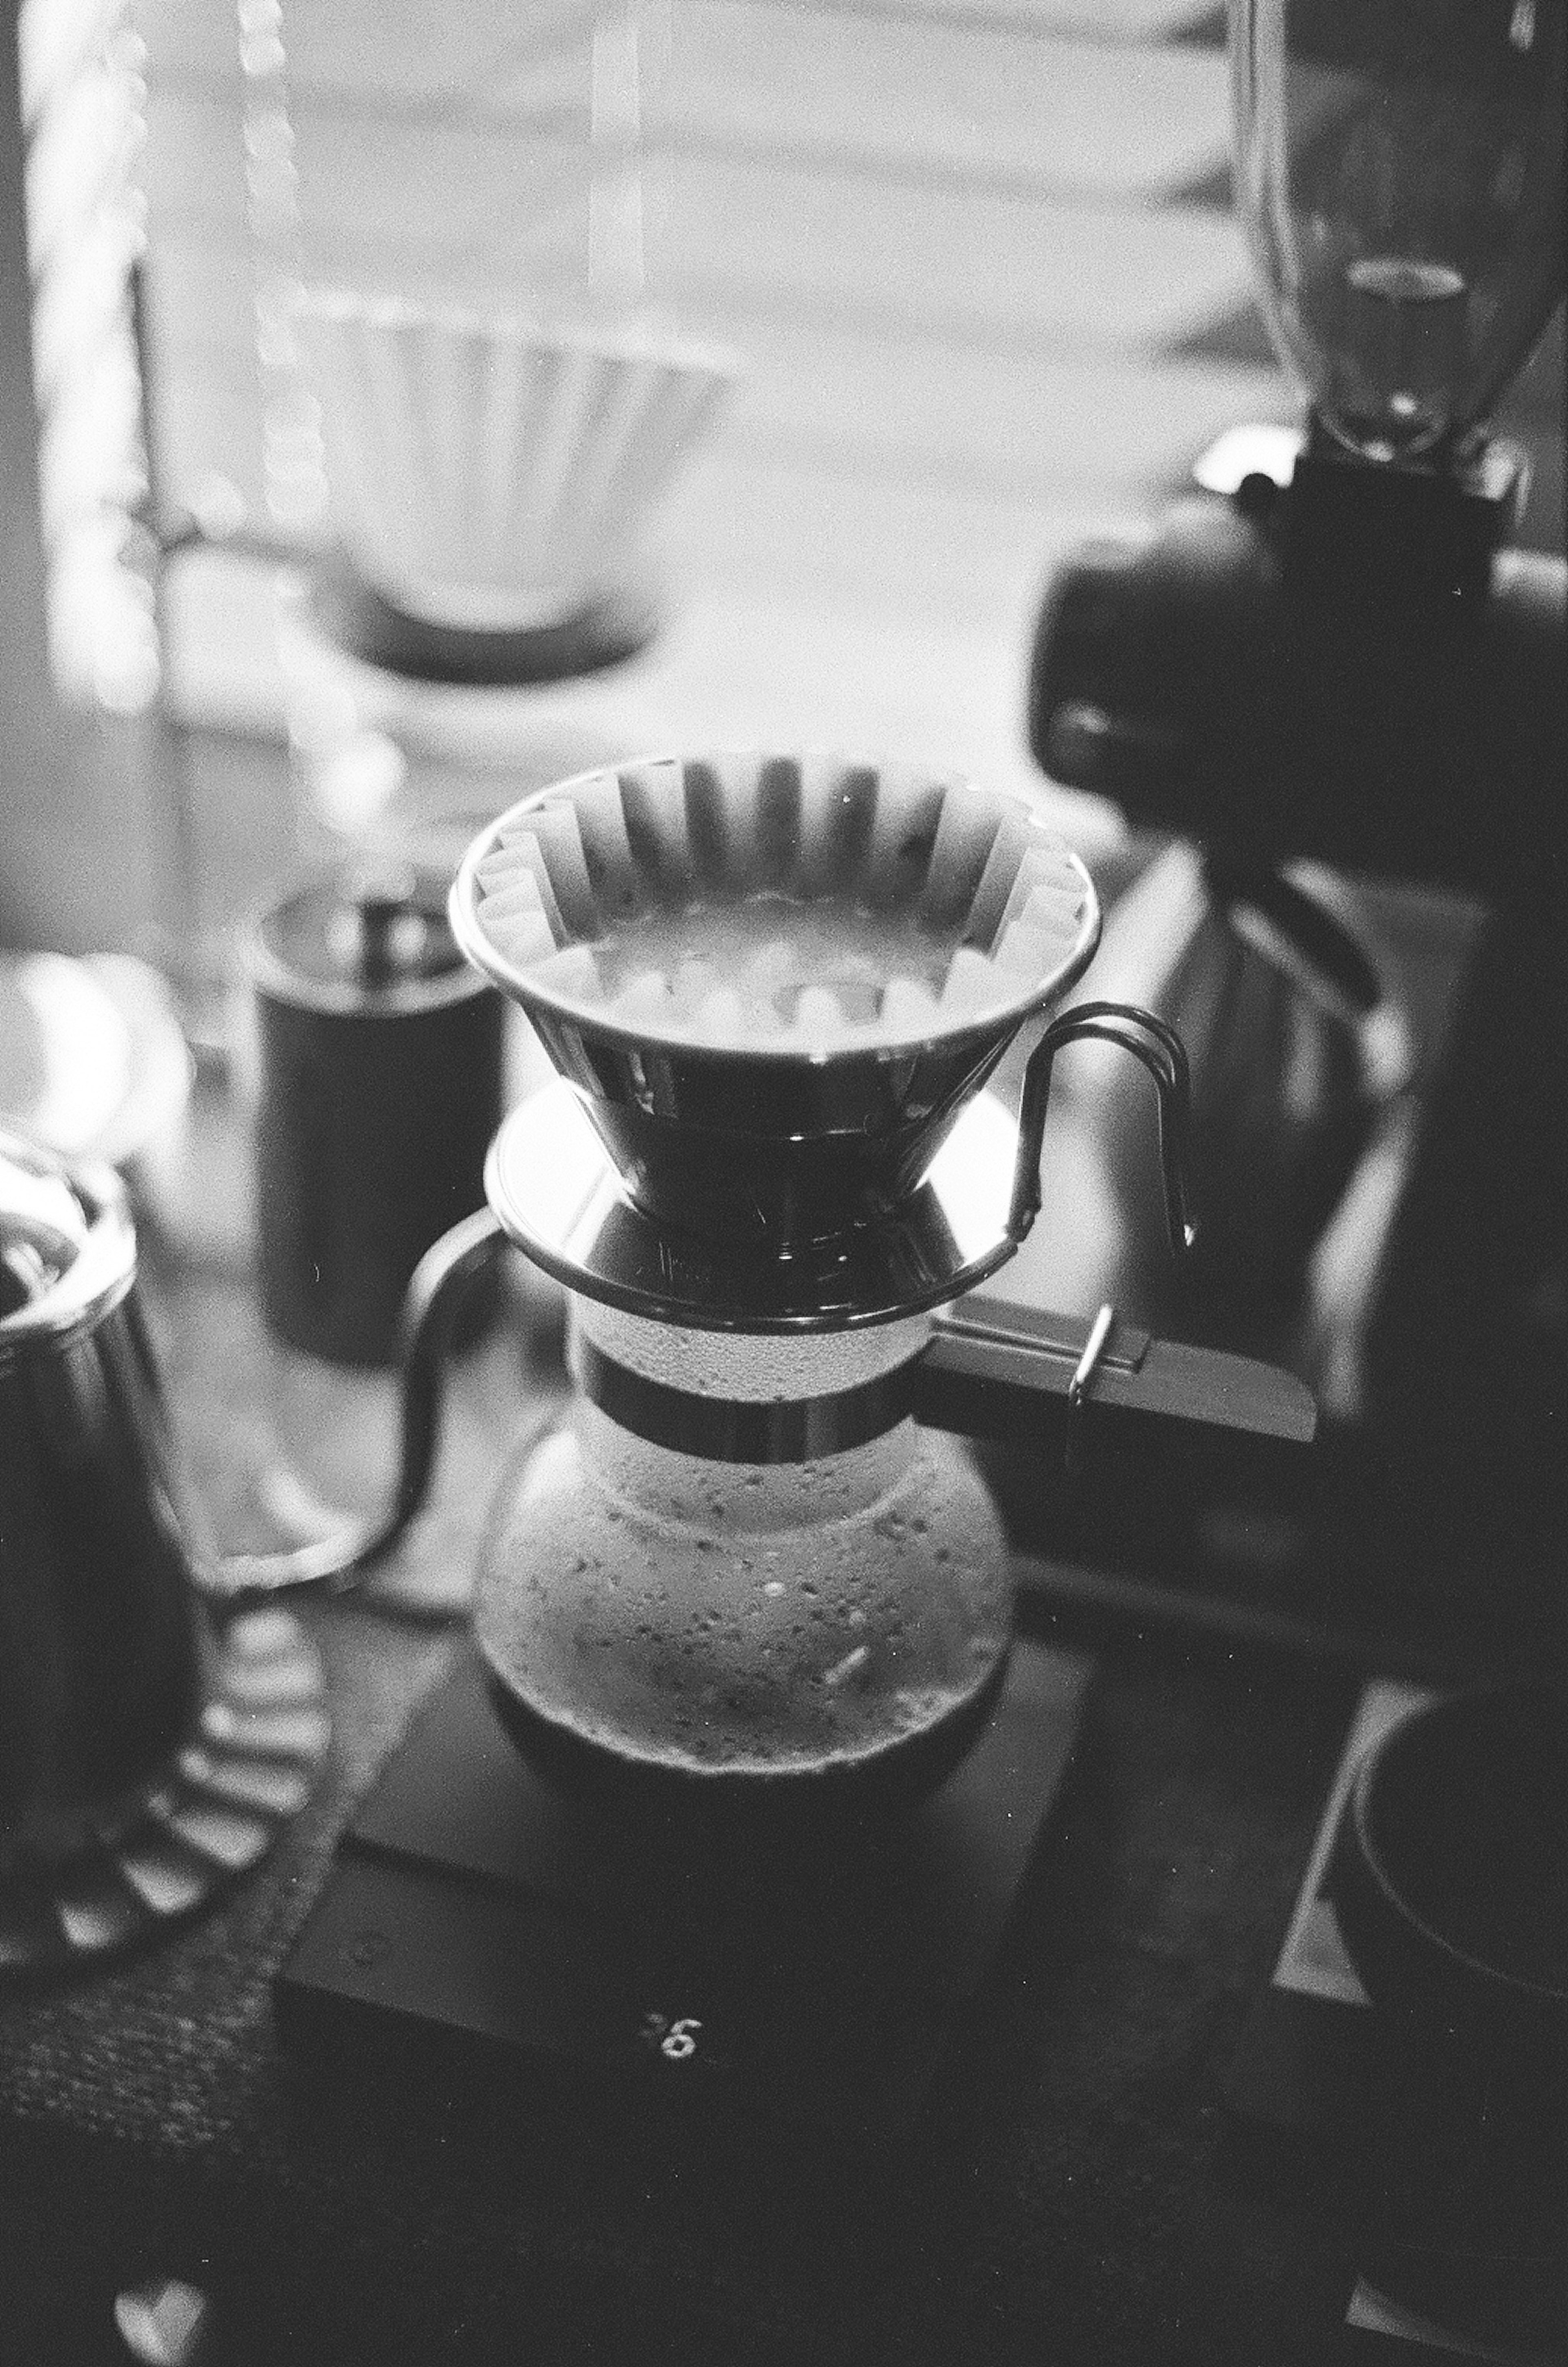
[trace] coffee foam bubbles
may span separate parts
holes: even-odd
[[[648,1445],[580,1403],[566,1427],[538,1450],[502,1498],[482,1556],[475,1623],[482,1650],[502,1685],[533,1716],[620,1761],[709,1779],[818,1775],[863,1764],[960,1716],[984,1690],[1006,1649],[1011,1603],[1005,1546],[990,1501],[962,1448],[903,1423],[865,1447],[795,1466],[723,1465]]]

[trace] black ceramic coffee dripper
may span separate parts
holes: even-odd
[[[638,1312],[705,1329],[826,1331],[908,1315],[958,1295],[1010,1255],[1038,1208],[1038,1154],[1051,1059],[1072,1036],[1106,1033],[1127,1044],[1158,1078],[1173,1240],[1182,1240],[1183,1056],[1168,1030],[1129,1009],[1080,1008],[1043,1042],[1005,1150],[976,1101],[1022,1025],[1051,1012],[1089,963],[1100,934],[1099,905],[1083,866],[1025,807],[940,775],[821,758],[728,754],[638,764],[567,783],[508,812],[470,849],[452,891],[453,925],[465,952],[524,1008],[565,1085],[500,1138],[491,1158],[491,1197],[513,1238],[569,1285]],[[702,955],[704,908],[725,915],[728,973]],[[568,1212],[558,1184],[581,1168],[583,1197]],[[694,951],[656,965],[688,928]]]

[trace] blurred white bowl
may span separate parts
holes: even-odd
[[[0,957],[0,1122],[12,1124],[69,1161],[103,1161],[122,1169],[140,1204],[161,1209],[175,1196],[183,1161],[192,1064],[169,989],[159,974],[130,956],[108,955],[83,959],[41,952]]]
[[[296,298],[295,323],[321,403],[333,526],[361,574],[404,613],[449,628],[513,630],[563,620],[626,572],[654,506],[739,371],[736,356],[642,329],[547,328],[525,316],[443,309],[336,289],[303,289]]]

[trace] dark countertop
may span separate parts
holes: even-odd
[[[1322,2200],[1264,2179],[1225,2118],[1219,2086],[1244,2020],[1276,1956],[1355,1693],[1348,1672],[1300,1659],[1120,1635],[1101,1649],[1076,1760],[982,2007],[949,2057],[901,2158],[840,2182],[810,2158],[716,2164],[536,2099],[467,2100],[400,2077],[379,2096],[303,2075],[278,2044],[268,1987],[324,1875],[335,1833],[455,1647],[455,1628],[347,1603],[308,1611],[329,1668],[334,1740],[316,1794],[265,1864],[202,1920],[152,1952],[64,1988],[0,1996],[0,2362],[117,2361],[112,2295],[148,2276],[180,2275],[217,2299],[216,2367],[244,2359],[768,2361],[1194,2361],[1291,2367],[1336,2356],[1353,2274],[1348,2237]],[[242,1267],[219,1258],[150,1295],[194,1473],[227,1537],[246,1527],[258,1447],[283,1406],[316,1437],[318,1483],[374,1492],[389,1432],[386,1385],[283,1364],[259,1335]],[[528,1400],[514,1347],[503,1331],[463,1365],[436,1500],[392,1577],[405,1595],[459,1591],[496,1449]]]
[[[1270,1967],[1345,1719],[1344,1691],[1287,1668],[1216,1669],[1138,1658],[1105,1661],[1090,1701],[1077,1763],[983,2010],[943,2071],[908,2156],[891,2231],[852,2193],[841,2208],[864,2217],[867,2258],[803,2164],[796,2190],[786,2163],[754,2208],[635,2140],[624,2147],[501,2098],[464,2118],[446,2097],[395,2098],[390,2114],[315,2094],[278,2048],[267,1986],[322,1876],[334,1831],[448,1648],[356,1610],[313,1619],[329,1660],[336,1736],[323,1784],[268,1864],[177,1942],[70,1989],[0,2006],[5,2250],[0,2347],[28,2322],[27,2359],[91,2359],[116,2289],[152,2273],[180,2274],[216,2292],[246,2358],[487,2357],[513,2331],[527,2359],[832,2360],[1316,2361],[1326,2357],[1350,2287],[1348,2245],[1311,2207],[1259,2186],[1231,2138],[1216,2088],[1250,1999]]]

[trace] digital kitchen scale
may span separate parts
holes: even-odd
[[[502,1730],[477,1653],[465,1648],[341,1839],[332,1874],[275,1985],[276,2020],[291,2050],[335,2068],[423,2065],[453,2083],[522,2081],[624,2112],[637,2105],[712,2126],[807,2131],[813,2152],[876,2147],[907,2134],[992,1964],[1072,1751],[1090,1664],[1085,1658],[1018,1640],[987,1725],[946,1783],[901,1818],[869,1827],[818,1827],[813,1844],[758,1851],[628,1825],[625,1817],[558,1794],[532,1771]]]

